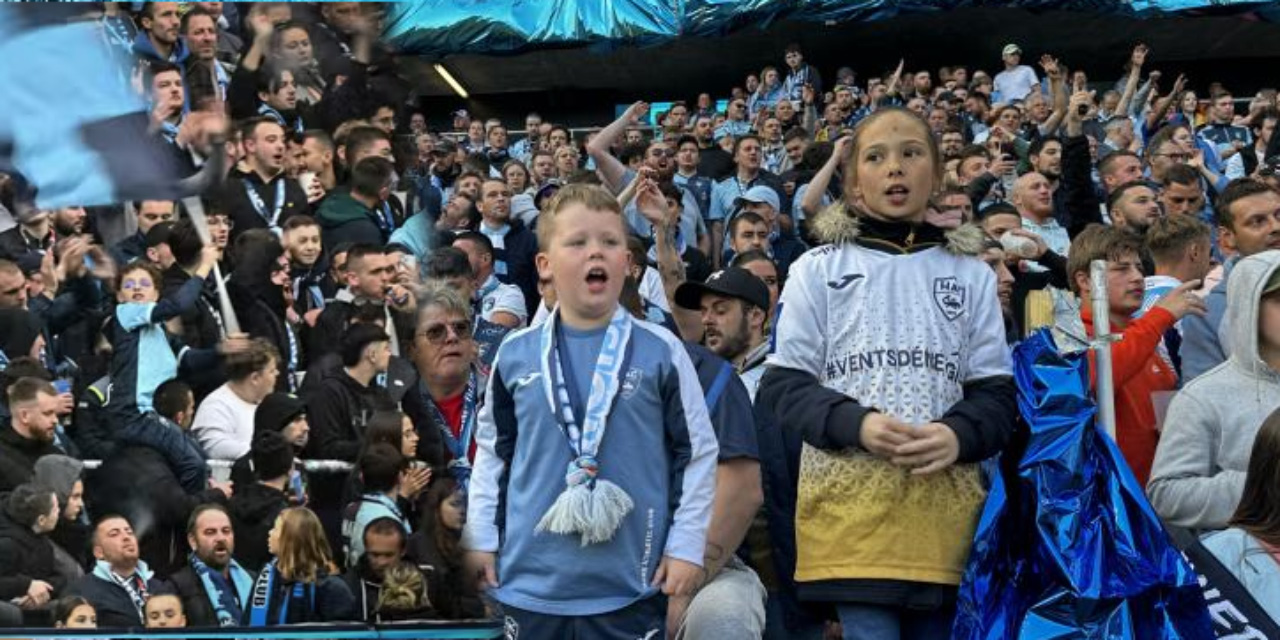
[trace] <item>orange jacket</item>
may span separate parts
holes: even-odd
[[[1170,312],[1157,305],[1127,326],[1113,326],[1111,331],[1122,331],[1122,340],[1112,343],[1112,376],[1115,393],[1116,439],[1119,447],[1138,481],[1145,487],[1149,476],[1159,437],[1152,396],[1154,392],[1175,390],[1177,383],[1177,375],[1158,353],[1157,348],[1165,332],[1175,325],[1176,319]],[[1086,304],[1081,307],[1081,318],[1089,337],[1093,337],[1093,320],[1090,305]],[[1091,378],[1096,391],[1095,353],[1089,350]]]

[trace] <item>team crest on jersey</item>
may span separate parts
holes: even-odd
[[[483,305],[483,311],[487,313],[493,310],[496,303],[496,298],[491,297],[484,300]]]
[[[504,640],[518,640],[520,628],[516,620],[510,616],[505,616],[504,621]]]
[[[966,287],[960,284],[957,278],[953,276],[934,278],[933,289],[933,299],[937,307],[947,320],[953,321],[964,314],[966,298]]]
[[[643,370],[632,366],[628,371],[624,377],[620,387],[620,395],[624,398],[629,398],[633,396],[638,388],[643,377]]]

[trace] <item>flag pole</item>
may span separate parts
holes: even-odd
[[[233,307],[230,300],[219,266],[215,262],[211,275],[215,282],[225,333],[231,335],[240,333],[240,327]],[[183,199],[183,203],[199,235],[206,246],[211,245],[213,241],[208,228],[207,220],[203,208],[203,204],[198,196],[192,196]]]
[[[1103,260],[1093,260],[1090,266],[1090,294],[1093,317],[1094,338],[1090,347],[1095,351],[1097,403],[1099,408],[1098,417],[1113,441],[1116,437],[1115,404],[1111,344],[1116,339],[1111,334],[1107,285],[1107,262]]]

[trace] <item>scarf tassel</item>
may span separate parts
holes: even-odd
[[[603,543],[611,540],[624,519],[634,507],[633,499],[619,486],[607,480],[595,480],[593,489],[590,482],[567,487],[539,522],[535,531],[568,535],[581,534],[581,546]]]

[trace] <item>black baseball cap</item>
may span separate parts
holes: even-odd
[[[740,267],[731,267],[712,274],[705,282],[687,282],[679,286],[675,293],[675,303],[685,309],[696,310],[700,309],[702,295],[709,293],[740,299],[763,310],[768,310],[770,297],[768,289],[764,282],[748,270]]]

